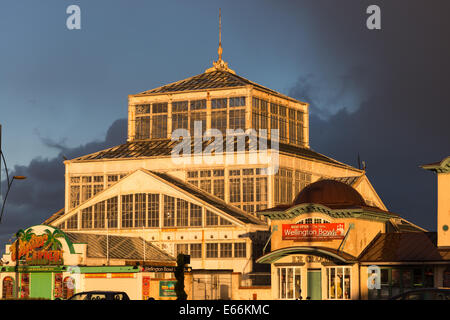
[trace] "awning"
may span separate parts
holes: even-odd
[[[323,257],[339,263],[352,263],[356,262],[356,257],[349,254],[335,249],[323,247],[309,246],[293,246],[295,247],[290,247],[278,249],[267,254],[261,257],[256,260],[257,263],[272,263],[276,261],[285,256],[297,254],[310,254]]]

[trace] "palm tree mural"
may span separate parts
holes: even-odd
[[[59,238],[64,237],[64,233],[60,230],[55,229],[52,233],[49,229],[45,230],[45,234],[47,234],[47,240],[44,245],[44,250],[49,250],[51,247],[51,250],[59,250],[63,247],[62,246],[61,242],[56,238]]]
[[[25,231],[21,240],[25,242],[26,242],[30,241],[32,237],[34,234],[33,229],[30,228]]]
[[[12,246],[10,250],[12,253],[13,251],[15,255],[18,255],[18,251],[20,254],[20,248],[21,244],[27,242],[31,239],[34,234],[33,230],[34,229],[30,228],[25,231],[22,229],[19,230],[16,234],[16,239],[13,246]]]

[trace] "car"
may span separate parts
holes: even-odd
[[[126,292],[116,291],[88,291],[86,292],[81,292],[74,295],[67,300],[130,300],[129,297]]]
[[[426,288],[422,289],[419,289],[408,291],[398,295],[392,297],[390,300],[450,300],[450,288]]]

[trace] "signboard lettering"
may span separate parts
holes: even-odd
[[[25,231],[22,230],[18,232],[18,238],[10,247],[11,259],[14,261],[19,260],[21,264],[30,265],[63,265],[63,256],[62,245],[58,238],[63,238],[64,234],[59,230],[55,229],[53,232],[47,229],[44,233],[38,235],[33,232],[33,229],[30,228]]]
[[[322,241],[338,239],[344,239],[344,223],[320,223],[316,224],[282,224],[282,240],[307,241]]]

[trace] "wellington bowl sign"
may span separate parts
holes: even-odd
[[[282,224],[282,240],[307,241],[322,241],[340,239],[344,239],[344,231],[345,223],[320,223],[316,224]]]

